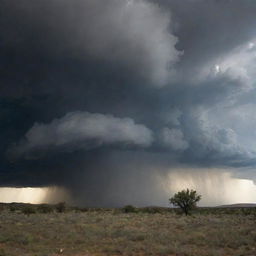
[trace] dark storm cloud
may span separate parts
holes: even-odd
[[[24,54],[32,57],[38,54],[42,59],[45,53],[49,61],[56,58],[74,58],[78,60],[90,60],[97,63],[100,70],[102,64],[106,63],[113,66],[112,70],[118,70],[120,67],[132,73],[132,76],[141,77],[149,83],[160,86],[166,84],[172,71],[171,67],[178,59],[181,52],[175,49],[177,38],[167,31],[170,24],[170,17],[169,13],[148,2],[142,1],[121,1],[113,0],[109,1],[104,4],[99,0],[75,1],[39,1],[29,3],[23,0],[18,3],[3,1],[3,13],[2,22],[5,26],[3,44]],[[86,67],[80,66],[80,70]],[[10,16],[6,16],[6,11]],[[9,19],[12,15],[13,19]]]
[[[160,200],[158,184],[154,184],[155,176],[163,174],[181,164],[196,167],[255,167],[255,160],[252,111],[254,104],[251,94],[255,86],[256,43],[255,20],[256,4],[252,1],[203,1],[117,0],[101,1],[97,0],[75,1],[13,1],[1,0],[0,5],[0,80],[1,108],[0,112],[2,141],[0,149],[2,154],[1,185],[24,186],[57,185],[67,187],[79,203],[103,205],[119,205],[136,197],[136,203],[145,203],[155,191],[155,201]],[[117,195],[127,191],[127,197],[123,200]],[[237,121],[239,116],[244,117],[243,124]],[[242,107],[248,101],[252,103],[250,107]],[[245,132],[246,126],[251,128]]]
[[[185,51],[186,57],[181,60],[184,69],[187,65],[188,70],[194,71],[194,67],[198,65],[203,65],[210,59],[216,58],[216,54],[219,55],[224,54],[239,45],[250,40],[255,36],[255,16],[256,2],[249,0],[244,1],[232,0],[223,1],[221,0],[189,0],[185,1],[173,0],[169,1],[153,0],[153,2],[156,2],[168,9],[172,11],[175,22],[175,34],[178,36],[179,40],[177,47]]]

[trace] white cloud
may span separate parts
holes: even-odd
[[[256,73],[255,69],[256,63],[256,50],[254,46],[256,41],[256,39],[254,40],[243,44],[231,50],[224,55],[218,57],[212,60],[203,67],[199,73],[199,77],[197,79],[201,80],[225,78],[229,79],[232,83],[240,83],[241,89],[246,90],[253,88],[255,85],[256,80],[255,77]]]
[[[111,115],[105,115],[96,113],[80,112],[73,112],[66,114],[63,118],[55,119],[50,123],[46,124],[35,123],[31,129],[25,134],[25,139],[14,148],[15,153],[21,154],[35,150],[44,150],[53,147],[60,147],[65,150],[70,151],[81,148],[87,149],[93,147],[97,147],[103,145],[111,145],[115,144],[126,145],[133,145],[141,147],[149,147],[153,141],[153,136],[151,130],[141,124],[137,124],[130,118],[118,118]]]

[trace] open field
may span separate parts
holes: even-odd
[[[164,208],[151,208],[141,209],[136,213],[124,213],[122,209],[69,209],[62,213],[55,212],[41,213],[37,210],[34,214],[22,210],[25,206],[4,205],[0,213],[0,256],[26,256],[54,256],[61,255],[84,256],[117,255],[140,255],[201,256],[218,256],[222,255],[229,256],[256,255],[256,224],[255,209],[201,209],[192,216],[177,215],[176,210],[171,210]],[[33,207],[38,209],[38,205]]]

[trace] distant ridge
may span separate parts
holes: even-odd
[[[239,204],[235,204],[225,205],[217,206],[217,208],[247,208],[256,207],[256,203],[237,203]]]

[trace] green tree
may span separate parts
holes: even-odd
[[[197,202],[199,202],[201,198],[201,195],[198,195],[196,191],[195,190],[191,190],[187,189],[176,193],[173,197],[169,199],[170,203],[170,204],[180,207],[183,212],[187,215],[189,214],[191,210],[195,209],[196,207]]]

